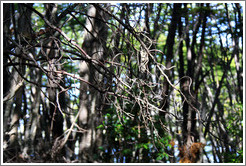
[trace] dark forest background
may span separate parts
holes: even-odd
[[[218,163],[239,163],[243,161],[243,6],[239,3],[114,3],[110,4],[64,3],[3,3],[2,55],[3,87],[2,91],[3,108],[2,112],[3,120],[3,162],[45,162],[82,163],[86,162],[131,163],[139,162],[144,163],[157,162],[172,163],[209,162]]]

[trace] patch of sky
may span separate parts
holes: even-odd
[[[40,115],[43,115],[43,106],[44,105],[40,104]]]
[[[21,119],[19,121],[20,126],[19,124],[18,131],[20,133],[24,133],[24,121],[25,120]]]
[[[47,76],[46,75],[42,75],[42,80],[47,80]],[[46,81],[42,81],[42,85],[46,86]]]
[[[75,150],[74,151],[75,155],[78,155],[79,153],[79,141],[77,140],[75,144]]]

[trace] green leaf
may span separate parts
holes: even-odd
[[[148,149],[148,144],[143,144],[143,148],[146,149]]]
[[[99,148],[98,146],[98,149],[104,151],[104,149],[101,145]]]
[[[102,124],[98,126],[97,125],[97,129],[103,129],[104,127]]]
[[[121,152],[124,154],[130,154],[131,152],[131,150],[129,149],[125,149]]]

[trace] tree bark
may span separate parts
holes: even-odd
[[[168,30],[168,34],[166,44],[167,49],[166,56],[166,68],[170,68],[172,66],[173,54],[174,40],[176,32],[178,22],[180,15],[181,3],[174,3],[173,7],[171,23]],[[162,106],[162,109],[166,112],[169,106],[168,97],[167,97],[169,93],[169,83],[165,80],[163,84],[163,88],[162,95],[164,99]],[[170,70],[166,70],[165,73],[166,74],[169,79],[171,74]],[[160,112],[160,116],[165,116],[165,114],[161,113]]]
[[[100,161],[100,154],[98,153],[98,149],[102,144],[102,135],[101,130],[96,128],[102,123],[101,107],[102,101],[100,93],[96,90],[83,82],[81,82],[80,89],[81,89],[80,96],[80,105],[81,113],[79,116],[79,123],[82,128],[86,129],[86,132],[81,135],[80,145],[79,149],[79,153],[81,156],[82,162],[93,162]],[[85,33],[84,40],[82,47],[86,53],[92,57],[92,58],[103,62],[105,57],[105,53],[107,34],[107,27],[105,23],[100,20],[107,21],[107,15],[106,15],[95,7],[91,5],[88,11],[88,17],[86,21],[86,27],[89,31]],[[103,75],[99,73],[93,64],[82,61],[80,64],[80,74],[81,78],[90,83],[98,87],[103,87]]]

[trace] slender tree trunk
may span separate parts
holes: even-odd
[[[98,149],[102,144],[102,134],[100,130],[96,128],[102,123],[101,111],[100,113],[101,101],[102,101],[100,93],[92,87],[89,87],[89,85],[81,81],[80,90],[81,88],[80,97],[80,105],[81,113],[79,117],[79,122],[82,128],[86,129],[86,132],[81,135],[80,146],[79,151],[81,158],[82,162],[87,162],[100,161],[99,156]],[[100,18],[107,22],[107,17],[101,12],[91,5],[88,11],[88,15],[92,17],[87,17],[86,26],[88,30],[85,34],[84,41],[82,47],[86,53],[94,59],[96,59],[102,62],[104,60],[106,44],[107,32],[106,24],[101,21]],[[80,74],[83,79],[88,82],[98,87],[103,87],[103,75],[99,73],[93,64],[82,61],[80,64]]]
[[[22,105],[24,88],[23,81],[22,77],[24,76],[26,71],[25,66],[21,64],[25,62],[23,59],[19,59],[16,61],[22,65],[17,67],[12,70],[12,74],[9,76],[7,71],[6,75],[3,77],[11,78],[11,80],[7,80],[7,82],[5,82],[11,85],[6,87],[9,91],[5,93],[9,93],[11,99],[13,96],[13,103],[14,101],[13,109],[11,113],[11,119],[9,128],[7,128],[9,137],[9,142],[10,142],[8,147],[12,156],[16,156],[20,154],[21,148],[18,141],[18,134],[19,120],[22,113],[23,106]],[[26,33],[30,33],[31,35],[31,11],[28,10],[20,4],[19,3],[17,11],[19,12],[19,16],[17,20],[18,34],[20,42],[23,44],[22,47],[25,47],[24,43],[22,43],[24,39],[22,34]],[[10,107],[7,102],[5,109],[8,113],[4,114],[9,116],[10,112]],[[20,54],[21,52],[20,48],[16,47],[15,50],[17,54]],[[6,62],[6,59],[5,59],[7,55],[4,55],[4,62]],[[5,18],[7,19],[11,19],[6,16]],[[28,4],[31,6],[34,4]],[[7,46],[7,42],[5,43],[6,45],[4,46]],[[7,31],[7,27],[6,25],[6,29]],[[14,6],[13,4],[12,7]]]
[[[41,94],[40,87],[36,87],[38,86],[32,88],[31,107],[32,112],[30,115],[29,120],[26,124],[25,131],[25,137],[24,142],[25,144],[22,155],[26,157],[27,157],[31,154],[34,155],[36,150],[42,148],[35,146],[37,145],[35,139],[39,134],[41,129],[40,122],[41,117],[40,112],[40,108]],[[42,74],[40,70],[35,69],[30,71],[30,75],[33,80],[33,82],[37,82],[40,86],[41,84],[41,80]]]
[[[3,52],[4,50],[3,57],[3,94],[3,98],[8,95],[10,94],[12,97],[12,93],[9,91],[12,89],[11,86],[10,72],[6,66],[8,62],[8,59],[9,55],[7,52],[9,44],[9,43],[7,38],[10,32],[9,32],[11,17],[10,13],[11,9],[11,4],[7,3],[4,3],[3,8]],[[10,107],[12,103],[12,99],[11,99],[7,101],[3,101],[3,114],[4,118],[3,125],[3,132],[5,136],[5,133],[7,128],[8,120],[7,120],[10,114],[11,107],[10,109]]]
[[[48,74],[49,80],[49,84],[50,88],[48,88],[49,100],[49,108],[52,134],[53,139],[55,139],[63,135],[63,117],[61,113],[62,110],[59,109],[57,101],[58,95],[58,84],[61,82],[57,79],[57,75],[52,71],[57,71],[59,67],[59,63],[57,63],[55,58],[59,56],[59,52],[57,50],[53,49],[46,49],[46,55],[48,59],[48,70],[51,70]],[[56,26],[58,25],[57,18],[57,4],[49,3],[51,4],[45,4],[46,12],[46,16],[49,21],[54,25]],[[57,47],[56,43],[54,40],[56,39],[50,39],[50,41],[47,45],[47,46],[52,47],[52,46]],[[55,36],[53,37],[59,38],[59,36],[55,34],[49,33]]]
[[[180,16],[180,12],[179,12],[181,8],[181,4],[179,3],[175,3],[173,7],[171,23],[169,29],[168,28],[168,33],[166,45],[167,49],[166,56],[166,68],[170,68],[172,66],[173,54],[174,40],[176,32],[178,21],[178,20]],[[165,111],[167,111],[168,107],[168,101],[166,96],[169,94],[169,83],[166,81],[165,80],[163,87],[163,95],[164,99],[162,109]],[[166,70],[165,74],[166,74],[169,79],[170,77],[170,70]]]

